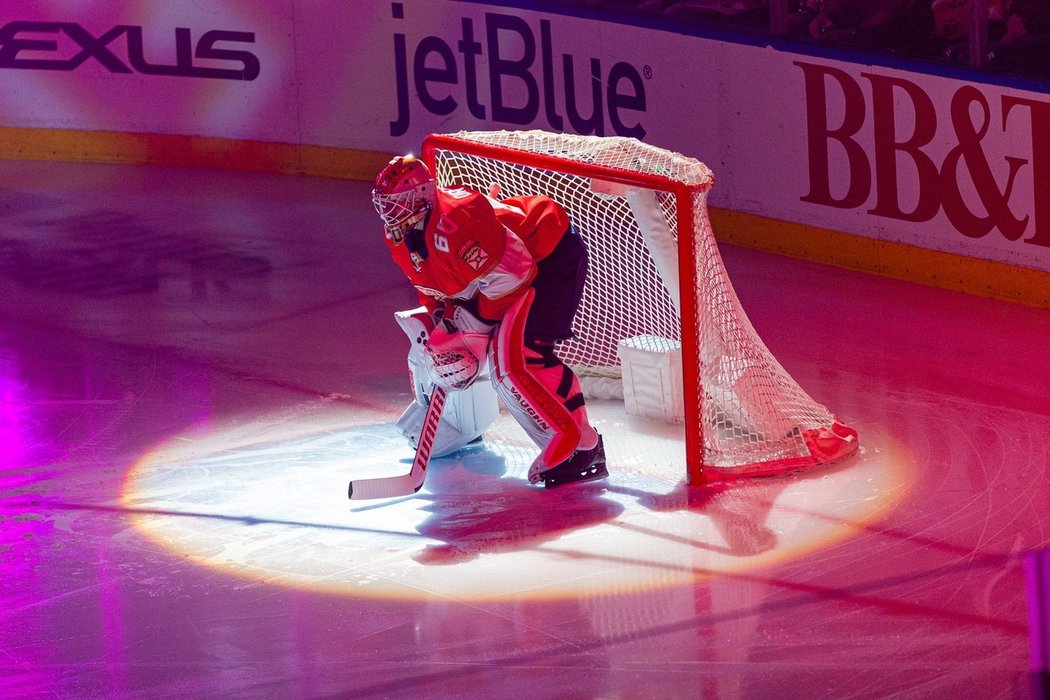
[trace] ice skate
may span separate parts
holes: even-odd
[[[575,482],[584,482],[606,478],[608,474],[602,436],[599,434],[597,443],[593,448],[585,450],[577,450],[565,461],[549,469],[530,475],[530,482],[535,483],[543,482],[545,487],[549,489]]]

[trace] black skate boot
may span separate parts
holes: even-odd
[[[549,489],[571,483],[588,481],[606,478],[608,474],[602,436],[599,434],[597,444],[589,450],[577,450],[565,461],[540,474],[540,479],[544,482],[545,488]]]

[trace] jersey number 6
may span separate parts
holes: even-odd
[[[437,250],[447,253],[450,251],[449,242],[447,237],[439,234],[434,234],[434,245]]]

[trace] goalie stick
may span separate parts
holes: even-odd
[[[407,496],[419,491],[424,482],[434,439],[443,411],[447,391],[441,387],[435,386],[429,402],[420,433],[412,466],[408,474],[395,476],[351,480],[348,489],[348,497],[352,500],[363,500]]]

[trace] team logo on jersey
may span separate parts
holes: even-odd
[[[491,257],[477,242],[473,241],[462,246],[458,253],[459,257],[465,261],[473,270],[479,271],[487,264]]]
[[[441,301],[445,299],[447,295],[435,289],[420,285],[414,285],[419,292],[427,296]]]

